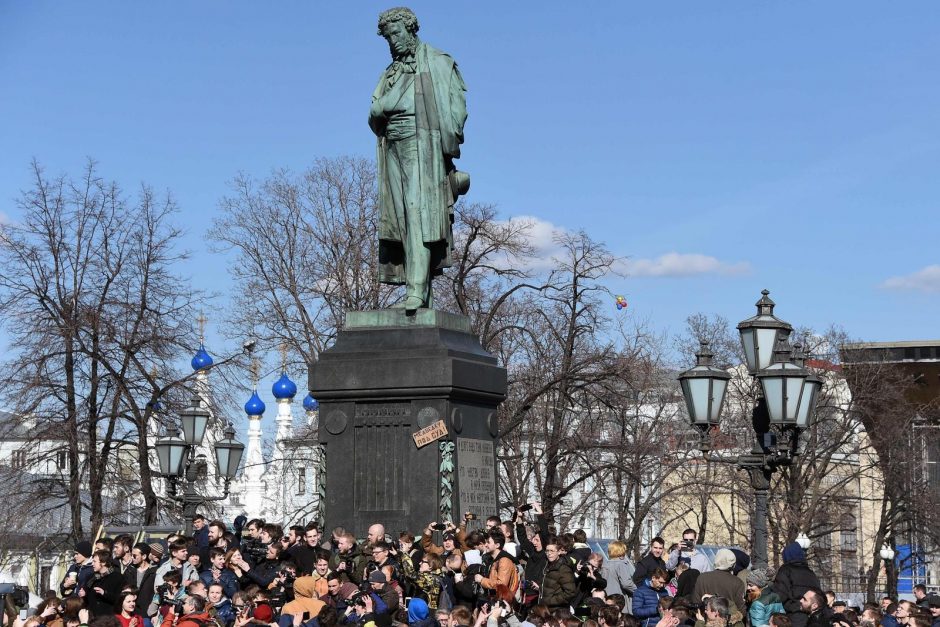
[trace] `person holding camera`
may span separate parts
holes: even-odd
[[[432,553],[438,555],[445,560],[452,554],[456,552],[463,552],[464,546],[465,532],[456,526],[451,522],[437,522],[431,521],[423,531],[420,543],[422,548],[425,553]],[[441,546],[437,545],[432,542],[432,535],[433,531],[443,531],[442,542]]]
[[[585,560],[578,564],[575,575],[578,592],[572,605],[575,607],[582,605],[583,601],[590,597],[593,590],[598,589],[606,590],[606,580],[601,576],[601,572],[603,565],[603,555],[596,552],[591,552]]]
[[[275,542],[267,545],[263,560],[253,566],[246,561],[244,557],[239,557],[238,561],[230,560],[230,563],[235,565],[243,574],[243,578],[246,578],[263,589],[267,589],[278,577],[280,572],[280,544]]]
[[[362,581],[360,576],[368,560],[366,556],[360,553],[354,536],[350,532],[346,532],[337,539],[338,552],[332,556],[329,563],[331,571],[340,573],[349,581],[358,586]]]
[[[712,570],[712,566],[707,557],[695,548],[698,534],[695,530],[688,528],[683,531],[682,540],[678,547],[671,552],[665,566],[667,570],[674,570],[678,564],[680,560],[689,563],[690,568],[696,570],[700,573],[704,573]]]
[[[339,573],[331,572],[327,578],[328,593],[321,598],[328,605],[334,608],[340,614],[344,614],[352,599],[358,592],[356,585],[343,578]]]
[[[179,608],[173,607],[164,618],[161,627],[205,627],[211,618],[207,610],[207,601],[204,597],[197,595],[187,595]]]
[[[524,590],[523,603],[527,606],[536,602],[538,598],[538,584],[544,571],[547,560],[544,549],[549,537],[548,524],[539,503],[534,502],[530,504],[517,507],[514,519],[520,559],[524,561]],[[536,515],[536,531],[530,535],[526,525],[525,512],[530,510]]]

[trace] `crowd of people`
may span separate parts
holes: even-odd
[[[431,522],[417,537],[405,531],[392,539],[380,522],[369,527],[366,539],[359,539],[342,527],[333,528],[325,538],[317,524],[289,527],[238,517],[231,528],[223,521],[194,517],[192,537],[173,534],[163,540],[135,543],[129,535],[76,543],[74,559],[57,591],[48,591],[32,617],[15,621],[18,627],[553,627],[940,627],[940,598],[919,587],[914,602],[886,597],[880,603],[851,608],[821,588],[798,543],[786,545],[779,570],[753,565],[746,552],[721,548],[711,560],[696,546],[696,531],[689,529],[670,547],[662,537],[653,538],[646,554],[634,564],[623,541],[609,543],[606,556],[590,549],[584,530],[556,534],[537,505],[519,507],[511,521],[492,516],[478,529],[468,530],[469,514],[461,524]]]

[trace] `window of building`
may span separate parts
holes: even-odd
[[[854,552],[857,550],[857,528],[855,516],[850,513],[845,513],[840,518],[840,550]]]
[[[940,490],[940,439],[934,438],[928,439],[925,443],[925,479],[928,486],[935,490]]]
[[[67,464],[67,452],[63,450],[64,451],[58,451],[56,457],[58,470],[66,470]]]
[[[847,592],[859,589],[860,583],[860,576],[858,570],[857,556],[854,554],[849,555],[843,555],[841,561],[841,577],[842,591]]]
[[[12,464],[13,468],[22,468],[26,466],[27,460],[27,455],[26,451],[22,450],[17,450],[12,452]]]
[[[306,467],[297,466],[297,494],[302,495],[306,493]]]

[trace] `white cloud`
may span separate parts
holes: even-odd
[[[750,264],[746,262],[728,263],[706,254],[669,252],[653,259],[626,259],[623,263],[623,270],[627,275],[637,277],[683,277],[706,274],[731,275],[737,275],[748,274],[751,270]]]
[[[917,271],[907,275],[891,277],[881,283],[880,287],[885,289],[904,290],[911,290],[927,292],[940,292],[940,265],[929,265]]]
[[[729,263],[707,255],[688,253],[669,252],[653,259],[641,259],[622,258],[615,263],[614,269],[623,274],[634,277],[683,277],[707,274],[715,274],[727,276],[747,274],[751,272],[751,265],[746,262]],[[525,260],[511,259],[502,259],[496,264],[508,267],[521,267],[538,272],[550,270],[556,265],[555,259],[563,256],[564,251],[555,240],[556,236],[566,233],[567,229],[533,216],[516,216],[504,222],[526,228],[529,242],[535,252],[535,258]]]

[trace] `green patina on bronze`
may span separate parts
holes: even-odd
[[[454,477],[454,465],[453,454],[456,444],[452,441],[442,441],[439,446],[440,450],[440,521],[453,521],[453,499]]]
[[[406,298],[400,306],[410,311],[432,307],[431,279],[451,265],[453,240],[453,206],[457,198],[469,189],[469,176],[456,170],[453,160],[459,157],[466,117],[466,87],[455,62],[450,56],[420,41],[417,36],[418,20],[410,9],[398,7],[384,12],[379,16],[378,31],[388,42],[393,61],[382,74],[372,96],[368,123],[376,136],[379,190],[379,280],[384,283],[406,285]]]

